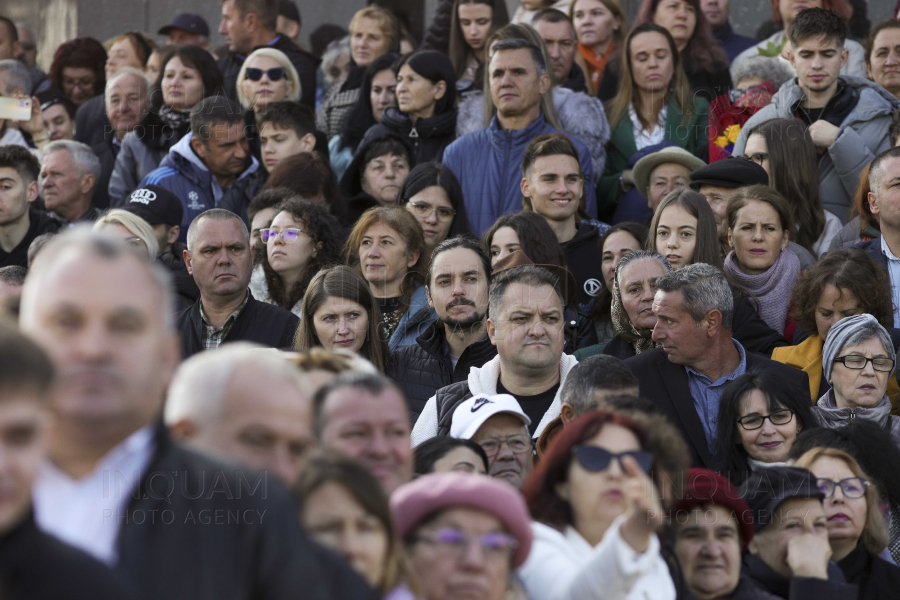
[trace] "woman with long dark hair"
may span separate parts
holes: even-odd
[[[618,91],[606,108],[612,133],[609,143],[605,170],[597,190],[599,219],[608,220],[624,192],[635,184],[632,170],[627,168],[629,160],[636,152],[648,146],[669,140],[705,161],[708,156],[707,130],[709,102],[701,97],[692,98],[689,84],[681,65],[681,55],[671,34],[664,28],[652,23],[645,23],[634,28],[628,35],[622,54]]]
[[[156,168],[172,147],[190,131],[190,113],[192,108],[205,98],[223,91],[223,79],[217,64],[209,53],[200,48],[192,46],[179,46],[170,50],[162,59],[160,75],[149,91],[149,113],[135,128],[124,137],[109,184],[109,194],[112,205],[123,203],[126,195],[133,191],[144,177]]]
[[[288,189],[302,198],[327,206],[332,214],[345,226],[353,224],[345,222],[347,204],[335,174],[330,168],[326,159],[318,153],[319,152],[303,152],[280,161],[270,174],[262,190]]]
[[[448,55],[452,63],[457,80],[469,79],[473,87],[480,88],[482,84],[487,41],[494,32],[509,23],[507,7],[505,1],[491,0],[453,0],[450,26]]]
[[[829,249],[832,240],[842,226],[838,217],[822,208],[820,197],[820,176],[818,166],[818,154],[807,127],[798,119],[772,119],[752,129],[749,134],[743,155],[761,166],[769,173],[769,185],[780,193],[793,209],[794,226],[790,233],[790,239],[810,251],[814,256],[819,257]]]
[[[448,167],[436,162],[428,162],[418,165],[410,172],[403,184],[397,197],[397,205],[404,207],[414,215],[422,227],[425,238],[426,255],[430,257],[431,251],[446,239],[470,233],[461,186],[455,175]]]
[[[386,108],[395,104],[397,79],[392,65],[400,58],[399,54],[390,52],[375,59],[366,69],[361,83],[359,96],[348,113],[339,134],[332,137],[328,144],[331,167],[339,180],[351,163],[360,143],[368,130],[373,126],[381,122],[382,114]]]

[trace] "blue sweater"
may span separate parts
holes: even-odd
[[[524,130],[501,130],[496,115],[487,128],[467,134],[456,140],[445,149],[442,162],[450,168],[461,183],[467,214],[472,232],[480,236],[502,215],[523,210],[521,187],[522,173],[520,168],[525,149],[532,140],[541,135],[560,132],[545,122],[542,114]],[[583,143],[576,138],[568,136],[578,150],[584,177],[584,190],[587,213],[596,218],[597,210],[591,155]]]

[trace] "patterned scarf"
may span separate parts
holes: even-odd
[[[191,110],[182,111],[178,111],[164,104],[159,108],[158,115],[161,121],[167,126],[177,131],[184,129],[189,127]]]
[[[618,267],[613,280],[612,292],[611,319],[614,329],[614,333],[626,341],[632,344],[636,354],[661,346],[651,339],[653,328],[637,329],[631,321],[623,306],[618,280]]]
[[[734,251],[729,252],[725,259],[724,270],[750,292],[758,301],[759,314],[763,321],[773,330],[779,333],[784,331],[790,303],[792,296],[792,287],[800,273],[800,261],[791,250],[782,250],[772,266],[764,272],[756,275],[748,275],[739,268]]]

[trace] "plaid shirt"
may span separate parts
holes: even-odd
[[[250,296],[248,291],[241,306],[233,313],[228,318],[220,329],[217,329],[207,318],[204,311],[202,299],[200,303],[200,314],[202,322],[202,327],[201,342],[204,350],[210,350],[217,349],[222,342],[227,336],[237,319],[245,308]]]

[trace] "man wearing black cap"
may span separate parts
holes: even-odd
[[[857,586],[846,583],[843,573],[836,563],[830,560],[832,553],[828,538],[827,519],[823,506],[824,493],[818,489],[816,478],[809,470],[791,467],[771,467],[754,471],[740,488],[741,496],[750,508],[751,514],[743,517],[752,519],[755,532],[744,559],[743,573],[764,590],[781,598],[806,598],[821,600],[855,599],[858,593]]]
[[[302,46],[299,36],[302,26],[302,20],[300,12],[294,1],[290,0],[279,0],[277,24],[276,29],[277,33],[287,36],[299,46]]]
[[[176,16],[169,25],[161,28],[157,34],[167,36],[166,43],[167,46],[178,45],[190,45],[208,49],[209,43],[209,28],[206,22],[200,15],[187,13],[181,13]]]
[[[200,297],[200,291],[193,277],[188,273],[184,258],[185,244],[177,242],[180,232],[183,215],[183,207],[177,196],[165,188],[157,185],[145,185],[135,190],[130,196],[123,208],[141,217],[152,226],[158,242],[160,251],[158,260],[170,271],[174,279],[177,293],[176,302],[176,314],[189,307]]]
[[[238,74],[247,55],[259,47],[270,47],[281,51],[287,56],[297,71],[301,84],[301,95],[300,102],[315,110],[316,70],[319,61],[311,54],[301,49],[288,36],[277,33],[278,0],[223,0],[221,9],[222,19],[219,30],[228,42],[230,53],[220,59],[218,64],[222,72],[226,94],[232,101],[237,101],[236,83]]]
[[[717,232],[723,255],[727,254],[731,249],[728,243],[728,226],[726,210],[729,201],[739,188],[751,185],[769,185],[768,175],[764,168],[752,161],[737,157],[730,157],[709,164],[690,173],[691,182],[690,187],[706,198],[715,216]],[[804,270],[814,265],[817,259],[807,250],[791,240],[787,246],[798,258]]]

